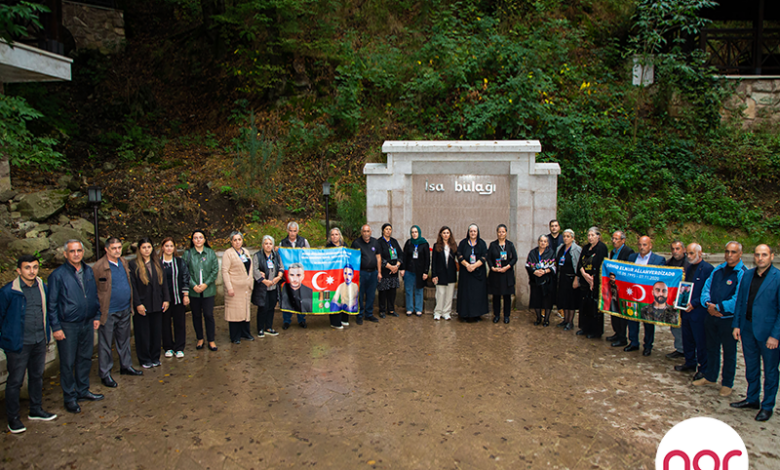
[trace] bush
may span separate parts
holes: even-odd
[[[360,236],[362,226],[366,223],[366,196],[361,185],[354,183],[339,185],[336,198],[337,210],[337,215],[342,224],[341,229],[346,237],[353,238]]]

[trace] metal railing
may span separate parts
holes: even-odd
[[[760,30],[731,28],[733,29],[705,29],[701,31],[700,40],[700,49],[710,53],[710,64],[724,74],[759,75],[775,75],[780,74],[780,29],[766,29]]]

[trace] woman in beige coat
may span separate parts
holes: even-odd
[[[254,286],[254,281],[252,273],[252,260],[250,255],[243,247],[243,235],[235,230],[230,236],[232,248],[227,249],[224,254],[221,268],[225,291],[225,319],[229,322],[230,340],[235,344],[240,344],[241,337],[250,340],[255,340],[250,331],[250,323],[251,315],[250,311],[252,290]]]

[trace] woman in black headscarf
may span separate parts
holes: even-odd
[[[527,258],[526,269],[528,273],[530,288],[530,294],[529,309],[534,309],[536,313],[536,320],[533,325],[543,324],[545,327],[549,326],[549,318],[552,307],[554,291],[552,281],[555,275],[555,256],[549,245],[549,241],[546,235],[543,235],[538,238],[538,247],[531,250]],[[544,318],[542,321],[542,313],[544,310]]]
[[[475,223],[468,227],[467,237],[458,244],[457,258],[462,267],[458,284],[457,305],[458,318],[471,322],[479,321],[480,317],[488,312],[487,280],[486,267],[487,246],[479,235],[479,228]]]
[[[423,313],[423,290],[425,286],[430,266],[430,249],[427,240],[423,237],[419,226],[415,225],[410,230],[410,237],[406,242],[404,248],[404,269],[400,271],[404,284],[407,317],[415,313],[417,317],[421,317]]]

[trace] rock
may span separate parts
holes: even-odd
[[[20,212],[11,212],[10,214],[12,219],[21,219],[22,216]]]
[[[67,174],[63,175],[57,179],[57,186],[61,188],[68,188],[70,183],[73,181],[73,177],[70,175]]]
[[[128,241],[126,241],[122,243],[122,254],[125,255],[131,254],[131,251],[132,243]]]
[[[0,202],[5,202],[11,200],[18,194],[16,190],[10,189],[9,189],[4,191],[0,192]]]
[[[70,222],[70,226],[75,230],[82,234],[83,237],[88,238],[90,236],[94,236],[95,232],[94,224],[83,218],[79,218]]]
[[[46,224],[40,224],[35,228],[38,230],[44,232],[44,231],[47,232],[51,230],[50,225]]]
[[[58,223],[62,225],[67,224],[70,222],[70,218],[65,215],[60,215],[58,218]]]
[[[42,238],[30,238],[32,239],[17,240],[10,243],[9,248],[11,251],[21,255],[32,255],[43,252],[49,249],[49,240]]]
[[[63,227],[59,226],[55,231],[56,226],[52,226],[52,233],[48,238],[52,250],[62,246],[69,240],[80,240],[84,245],[86,252],[86,248],[93,249],[93,246],[87,237],[83,237],[79,232],[71,228]]]
[[[40,233],[40,232],[37,228],[35,229],[34,229],[25,233],[25,238],[29,239],[32,238],[38,238]]]
[[[20,231],[25,232],[26,232],[35,228],[39,225],[37,222],[29,221],[25,221],[23,222],[19,222],[17,226]]]
[[[19,204],[14,202],[13,202],[9,204],[9,207],[10,211],[15,212],[13,211],[18,211]]]
[[[103,170],[107,171],[111,171],[115,169],[116,167],[116,165],[114,163],[110,162],[105,162],[103,165]]]
[[[18,202],[22,200],[26,195],[22,193],[19,193],[14,196],[13,201],[14,201]]]
[[[27,195],[19,204],[19,209],[21,213],[33,220],[38,222],[43,221],[55,215],[64,209],[66,200],[71,191],[68,190],[46,190]]]

